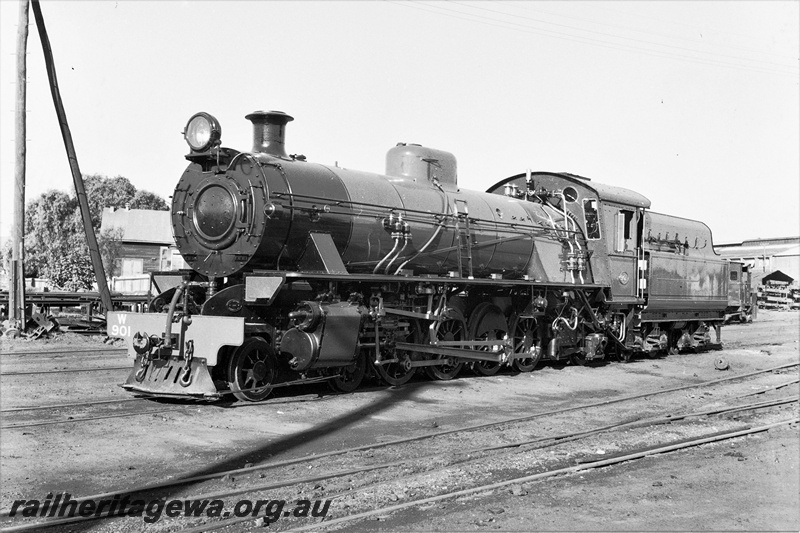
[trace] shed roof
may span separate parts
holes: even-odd
[[[795,244],[764,244],[758,245],[754,244],[734,245],[727,245],[715,246],[717,253],[725,257],[734,258],[748,258],[769,257],[777,255],[785,256],[786,255],[796,255],[799,247]]]
[[[779,270],[777,270],[768,274],[761,279],[762,284],[768,281],[784,282],[791,284],[795,279],[785,274]]]
[[[794,246],[781,251],[775,254],[777,256],[785,257],[790,256],[800,256],[800,246]]]
[[[124,209],[104,208],[102,215],[101,232],[113,228],[121,228],[123,232],[122,241],[129,242],[169,245],[174,243],[171,220],[171,213],[167,211],[132,209]]]

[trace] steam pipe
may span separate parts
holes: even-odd
[[[403,241],[403,245],[401,249],[396,253],[388,263],[384,271],[385,274],[389,274],[389,270],[394,262],[401,256],[408,246],[411,241],[411,235],[404,231],[402,235]]]
[[[559,321],[563,322],[566,327],[572,331],[575,331],[578,325],[578,315],[576,309],[572,308],[574,323],[572,326],[567,319],[559,316],[552,322],[552,327],[555,331],[556,325]]]
[[[183,293],[186,289],[189,283],[188,281],[183,281],[177,288],[171,300],[166,319],[166,323],[164,337],[164,342],[163,346],[168,349],[172,347],[172,340],[171,336],[174,313],[178,302],[180,300]]]
[[[447,224],[443,223],[438,224],[437,228],[429,239],[416,254],[399,265],[394,274],[398,274],[405,266],[407,264],[415,259],[424,252],[428,248],[438,235],[442,228]]]
[[[578,252],[581,256],[583,254],[583,250],[577,237],[579,230],[578,226],[576,221],[570,218],[568,220],[572,223],[574,230],[575,240],[575,244],[578,248]],[[586,284],[584,279],[582,270],[579,269],[576,264],[576,269],[578,273],[581,284]]]
[[[395,270],[394,274],[397,275],[405,266],[407,264],[415,259],[420,255],[425,252],[437,237],[441,231],[446,225],[445,219],[450,213],[450,205],[447,193],[441,186],[437,185],[438,188],[442,194],[442,207],[444,211],[444,219],[440,222],[432,235],[424,245],[410,258],[405,261]]]
[[[399,246],[400,242],[400,236],[396,234],[393,234],[392,237],[394,239],[395,243],[393,247],[390,251],[378,264],[373,271],[373,274],[377,274],[380,269],[386,260],[395,253]]]

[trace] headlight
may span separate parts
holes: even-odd
[[[198,152],[205,151],[219,143],[221,136],[221,128],[217,120],[211,115],[204,112],[194,114],[188,122],[184,131],[184,138],[192,150]]]

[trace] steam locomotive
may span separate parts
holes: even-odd
[[[248,114],[254,133],[253,149],[243,152],[221,146],[221,124],[207,112],[193,115],[184,130],[189,162],[173,193],[171,213],[175,242],[190,270],[152,275],[158,293],[145,313],[109,312],[107,318],[109,336],[124,338],[135,367],[123,387],[136,393],[214,399],[229,394],[246,401],[262,401],[275,387],[325,381],[338,391],[353,391],[368,372],[389,385],[402,385],[420,371],[437,380],[450,380],[466,369],[478,375],[494,375],[504,366],[529,373],[543,360],[585,362],[719,345],[722,320],[740,303],[728,295],[736,293],[730,279],[742,280],[742,265],[722,260],[713,252],[711,230],[703,223],[649,211],[651,201],[636,192],[595,182],[573,174],[529,171],[507,178],[481,193],[458,187],[456,159],[451,153],[404,142],[388,150],[385,174],[368,173],[308,162],[304,156],[285,153],[285,131],[292,117],[278,110]]]

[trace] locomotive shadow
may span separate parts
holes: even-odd
[[[381,395],[368,404],[327,420],[313,427],[288,435],[279,437],[264,444],[235,455],[202,469],[190,472],[174,479],[183,479],[220,472],[237,468],[246,463],[258,464],[266,459],[275,458],[301,446],[307,448],[310,444],[336,433],[340,433],[347,428],[393,407],[399,402],[406,401],[417,403],[426,403],[428,402],[414,397],[432,383],[421,382],[394,388],[377,388]],[[371,392],[367,390],[360,390],[350,394],[362,394]],[[324,391],[332,397],[345,395]],[[259,405],[263,409],[269,409],[269,402]],[[250,405],[257,406],[260,404],[239,404],[239,408]],[[226,409],[231,407],[219,406]]]
[[[396,406],[398,402],[407,401],[418,403],[432,403],[427,400],[416,398],[417,394],[435,383],[421,380],[398,387],[375,387],[378,391],[383,393],[380,398],[366,405],[325,421],[311,428],[278,438],[240,453],[233,454],[222,460],[214,462],[205,467],[182,473],[169,480],[176,482],[241,468],[248,463],[256,465],[270,458],[274,459],[299,447],[308,448],[309,444],[319,441],[332,434],[339,433],[356,424]],[[114,492],[122,497],[129,496],[131,500],[141,499],[147,501],[158,499],[169,499],[179,496],[184,497],[192,487],[205,483],[207,481],[190,481],[186,483],[164,488],[145,488],[131,492],[123,490]],[[96,527],[97,523],[88,522],[69,526],[71,531],[88,531]],[[268,404],[248,404],[255,406],[269,408]],[[454,381],[449,386],[460,386]],[[154,480],[153,484],[160,483]]]

